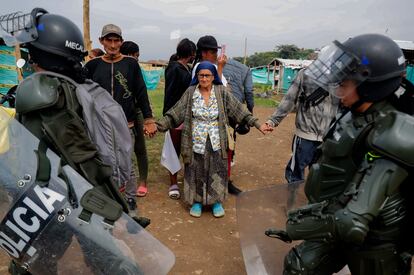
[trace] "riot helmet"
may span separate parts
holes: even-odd
[[[405,71],[405,59],[401,49],[393,40],[383,35],[377,34],[364,34],[349,39],[343,43],[335,41],[321,52],[316,60],[305,70],[305,74],[311,78],[316,84],[335,95],[338,86],[345,80],[353,80],[357,85],[357,91],[360,98],[360,102],[375,102],[383,100],[396,91],[401,82],[402,76]]]
[[[81,71],[81,63],[87,54],[84,48],[83,36],[78,27],[70,20],[62,16],[54,14],[50,14],[45,10],[41,8],[35,8],[29,14],[14,13],[6,15],[0,17],[1,34],[8,45],[24,44],[29,50],[32,61],[44,69],[60,73],[76,78],[75,72]]]

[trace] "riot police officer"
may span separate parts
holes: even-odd
[[[285,258],[284,274],[331,274],[339,271],[347,263],[352,274],[410,274],[412,242],[407,242],[407,223],[410,212],[409,201],[410,178],[414,164],[414,117],[399,111],[395,93],[399,89],[405,69],[405,60],[401,50],[394,41],[385,36],[377,34],[365,34],[350,39],[343,43],[336,41],[308,67],[305,73],[321,87],[339,97],[342,104],[350,110],[339,117],[326,135],[320,149],[320,156],[311,169],[305,185],[305,192],[309,201],[308,205],[289,212],[285,231],[280,231],[275,234],[284,241],[305,240],[290,251]]]
[[[4,24],[11,29],[2,29],[12,35],[3,34],[9,42],[15,39],[17,43],[25,43],[31,58],[30,62],[36,72],[46,71],[41,74],[33,74],[22,82],[17,89],[16,98],[16,109],[19,121],[34,135],[40,140],[39,146],[36,152],[38,159],[35,183],[42,187],[48,186],[52,173],[50,160],[46,152],[49,147],[62,159],[61,166],[69,165],[90,182],[94,187],[94,197],[89,198],[92,202],[79,200],[75,197],[75,190],[64,170],[59,168],[59,175],[67,184],[67,198],[73,209],[78,208],[78,203],[84,207],[79,218],[90,224],[92,214],[95,208],[105,220],[113,224],[122,214],[122,209],[128,214],[128,209],[124,200],[111,179],[112,168],[102,163],[96,146],[89,136],[82,120],[82,108],[76,97],[76,85],[86,81],[81,62],[86,54],[81,33],[77,26],[71,21],[65,17],[48,13],[45,9],[37,8],[29,14],[15,17],[11,16],[2,18],[11,18]],[[57,273],[57,262],[70,244],[73,234],[68,228],[57,227],[49,229],[48,234],[57,235],[56,243],[52,243],[52,238],[46,239],[49,247],[35,256],[41,260],[30,266],[36,270],[46,270],[50,273]],[[101,274],[111,272],[104,256],[105,252],[92,242],[82,233],[74,232],[85,255],[85,259],[92,268],[93,272]],[[15,262],[11,263],[9,270],[12,274],[29,274],[27,265],[24,269]],[[51,262],[49,267],[41,258],[55,256],[55,262]],[[92,251],[100,251],[100,257],[94,258],[86,255]],[[139,272],[138,268],[132,263],[128,263],[133,272]],[[68,104],[75,107],[68,111]],[[103,200],[97,201],[98,196]],[[122,253],[118,251],[119,257]]]

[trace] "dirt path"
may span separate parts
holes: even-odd
[[[174,252],[176,257],[176,262],[170,274],[245,274],[245,270],[241,252],[236,218],[235,197],[230,195],[224,205],[226,213],[225,217],[220,219],[214,218],[210,211],[205,211],[200,219],[194,218],[189,215],[189,207],[182,202],[172,200],[167,197],[169,181],[166,170],[158,172],[158,177],[151,179],[149,188],[150,192],[147,197],[139,199],[139,207],[141,214],[150,217],[153,223],[147,229]],[[238,136],[235,163],[233,167],[232,178],[237,186],[244,190],[252,190],[284,181],[284,168],[290,156],[291,143],[294,127],[294,116],[290,114],[272,134],[264,136],[254,128],[247,136]],[[255,108],[255,114],[262,122],[275,110],[271,108]]]

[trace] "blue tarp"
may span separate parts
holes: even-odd
[[[412,65],[408,65],[407,68],[406,78],[411,82],[414,84],[414,66]]]
[[[164,69],[154,70],[143,70],[142,68],[143,77],[148,90],[154,90],[156,89],[161,77],[164,73]]]
[[[0,94],[5,95],[11,87],[18,84],[18,75],[16,69],[16,61],[14,53],[14,48],[2,45],[0,47]],[[5,106],[9,106],[6,101]]]
[[[14,54],[14,49],[15,48],[1,45],[0,48],[0,93],[5,95],[10,88],[18,83],[18,77],[16,69],[16,62]]]
[[[256,68],[258,69],[252,68],[254,69],[251,69],[253,81],[253,83],[264,84],[272,84],[273,74],[272,70],[271,72],[270,70],[270,76],[267,68]]]
[[[286,93],[287,91],[290,87],[297,74],[299,70],[287,67],[285,67],[283,71],[282,89],[281,93]]]

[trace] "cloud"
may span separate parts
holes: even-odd
[[[197,0],[160,0],[160,2],[168,4],[181,3],[194,2]]]
[[[197,24],[193,26],[192,26],[190,30],[191,33],[212,33],[216,32],[217,29],[215,27],[206,25],[207,24]]]
[[[128,29],[128,32],[133,33],[160,33],[161,30],[159,26],[151,25],[142,25],[144,26],[135,27],[137,28]]]
[[[210,10],[207,6],[201,5],[197,6],[191,6],[185,9],[185,13],[192,14],[200,14],[208,12]]]

